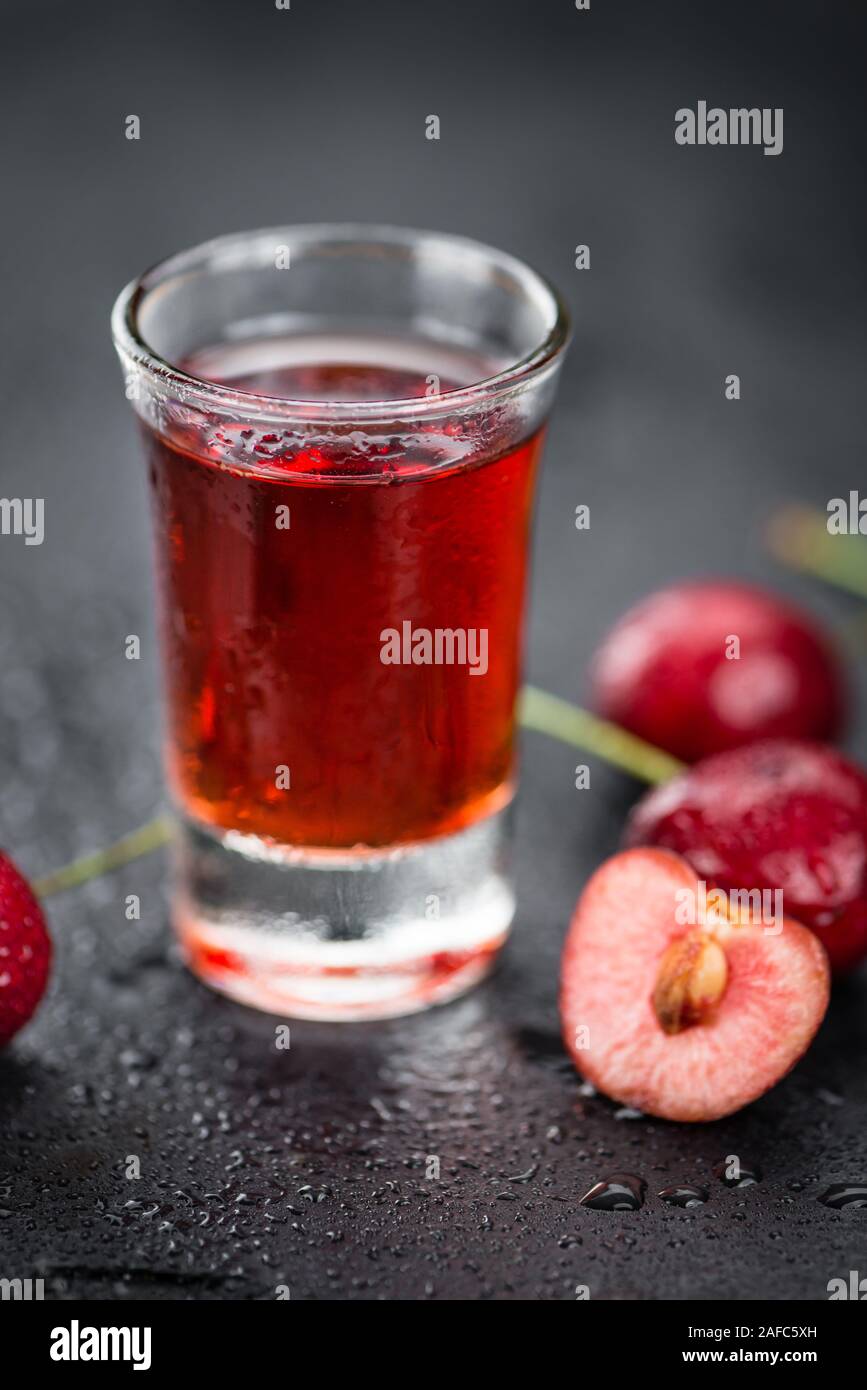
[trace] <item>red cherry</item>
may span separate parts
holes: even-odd
[[[4,1046],[33,1015],[46,987],[52,952],[51,942],[40,906],[28,883],[7,856],[0,851],[0,1046]]]
[[[867,952],[867,775],[861,768],[826,746],[777,739],[720,754],[706,760],[645,795],[632,811],[625,838],[629,845],[656,845],[682,855],[705,882],[726,889],[781,889],[783,911],[812,929],[826,947],[834,971],[850,970]]]
[[[837,738],[845,717],[845,682],[838,657],[815,623],[800,610],[777,596],[746,585],[715,581],[692,581],[661,590],[634,606],[616,625],[595,655],[592,675],[594,705],[603,716],[687,762],[765,738],[789,737],[829,741]]]
[[[697,902],[699,883],[685,861],[657,849],[635,849],[610,858],[592,876],[577,905],[564,949],[560,1001],[564,1040],[580,1072],[601,1091],[624,1104],[670,1120],[698,1122],[723,1118],[760,1096],[783,1077],[807,1049],[825,1013],[830,992],[827,955],[813,934],[795,920],[783,919],[776,934],[768,934],[759,923],[715,912],[694,928],[682,925],[677,905],[685,894]]]

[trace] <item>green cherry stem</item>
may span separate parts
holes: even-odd
[[[639,780],[654,783],[665,781],[683,769],[683,764],[666,753],[613,724],[598,718],[585,710],[533,686],[525,686],[518,706],[520,723],[527,729],[542,733],[604,760]],[[165,845],[171,835],[171,819],[166,815],[160,815],[109,847],[82,857],[34,882],[34,891],[42,898],[70,889],[115,870]]]
[[[519,719],[524,728],[543,733],[590,754],[601,758],[637,779],[650,783],[660,783],[683,771],[685,765],[666,752],[646,742],[622,728],[560,698],[533,686],[524,686],[519,703]]]
[[[35,881],[33,887],[38,897],[45,897],[80,885],[91,879],[99,877],[141,857],[164,845],[170,837],[171,822],[168,816],[160,815],[107,848],[77,859],[62,868]]]
[[[863,598],[867,598],[867,545],[862,534],[829,534],[827,514],[799,504],[783,508],[771,521],[767,529],[768,545],[775,558],[788,567],[811,575]]]

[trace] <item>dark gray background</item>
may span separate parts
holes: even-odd
[[[541,686],[580,699],[590,651],[615,616],[639,594],[679,575],[719,571],[775,583],[852,632],[858,603],[778,569],[762,543],[765,521],[788,499],[817,505],[864,482],[864,22],[856,3],[624,3],[596,0],[584,15],[570,1],[403,4],[294,0],[287,14],[268,3],[22,4],[4,3],[3,157],[2,494],[46,498],[45,545],[0,537],[0,839],[28,872],[39,874],[142,823],[161,799],[144,476],[107,329],[113,295],[150,261],[219,232],[286,221],[381,220],[472,234],[527,258],[559,284],[574,309],[576,332],[551,430],[539,506],[528,674]],[[460,1002],[422,1017],[362,1029],[295,1025],[290,1053],[274,1051],[274,1021],[214,997],[184,972],[168,948],[161,855],[50,903],[59,963],[38,1019],[0,1059],[0,1229],[4,1277],[45,1276],[52,1296],[272,1298],[280,1282],[297,1298],[569,1298],[581,1282],[598,1298],[825,1298],[826,1281],[864,1263],[866,1211],[830,1212],[816,1197],[830,1181],[867,1180],[864,978],[840,988],[819,1042],[788,1081],[738,1118],[698,1129],[619,1119],[607,1101],[583,1098],[557,1038],[557,958],[573,901],[595,864],[615,848],[633,786],[595,762],[591,792],[574,792],[571,751],[533,735],[525,740],[518,924],[498,977]],[[697,103],[785,107],[785,152],[676,147],[673,111]],[[577,1200],[600,1174],[625,1167],[650,1182],[707,1181],[713,1200],[695,1213],[668,1210],[652,1197],[640,1214],[591,1214]],[[761,1187],[729,1193],[709,1176],[713,1162],[732,1151],[765,1166]],[[861,657],[853,751],[866,753]],[[143,922],[124,921],[124,894],[142,895]],[[143,635],[143,662],[124,660],[124,636]],[[440,1154],[442,1181],[425,1180],[421,1155]],[[591,244],[592,270],[573,270],[573,246]],[[591,532],[574,532],[576,503],[591,504]],[[741,402],[723,400],[724,376],[741,375]],[[424,118],[441,116],[442,141],[424,140]],[[124,139],[126,114],[141,116],[141,142]],[[124,1179],[128,1154],[141,1156],[143,1179]]]

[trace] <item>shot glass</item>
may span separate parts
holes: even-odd
[[[464,238],[395,228],[337,225],[286,227],[222,237],[161,262],[123,290],[113,310],[113,334],[149,462],[166,710],[166,769],[176,820],[172,920],[192,969],[215,989],[279,1015],[327,1019],[373,1018],[410,1012],[461,993],[488,971],[507,935],[516,905],[511,863],[511,810],[516,787],[515,720],[534,484],[544,428],[568,337],[567,315],[552,287],[518,259]]]

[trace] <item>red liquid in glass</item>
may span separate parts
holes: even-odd
[[[171,438],[147,430],[156,519],[157,554],[168,687],[169,770],[178,804],[200,824],[264,837],[285,845],[332,850],[395,845],[453,832],[502,807],[512,794],[514,704],[518,689],[528,527],[540,434],[519,440],[510,410],[500,406],[468,420],[457,415],[368,434],[356,423],[303,436],[277,425],[271,434],[216,419],[193,426],[171,426]],[[491,365],[415,343],[401,346],[289,340],[275,343],[207,351],[186,362],[188,372],[238,389],[294,399],[358,400],[424,397],[433,371],[443,392],[490,375]],[[382,633],[408,622],[416,629],[487,629],[488,671],[473,677],[469,665],[382,664]]]

